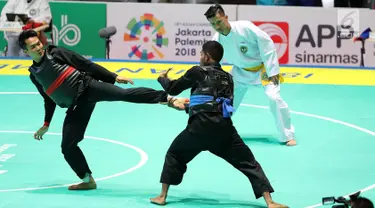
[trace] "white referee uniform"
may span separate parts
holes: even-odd
[[[36,22],[42,23],[43,22],[49,24],[52,18],[51,12],[49,4],[49,0],[8,0],[1,13],[1,22],[7,21],[6,13],[12,13],[27,14],[30,18]],[[18,37],[20,33],[16,32],[5,32],[5,38],[8,42],[8,47],[7,56],[12,57],[26,56],[21,49],[18,44]]]
[[[271,112],[273,115],[278,129],[281,135],[279,139],[282,143],[294,139],[294,128],[291,122],[289,109],[287,103],[280,97],[280,85],[274,85],[273,82],[268,81],[268,77],[280,74],[280,70],[277,53],[273,42],[269,35],[249,21],[236,21],[230,22],[231,30],[227,36],[217,33],[214,35],[213,39],[221,43],[224,49],[224,58],[228,63],[233,65],[231,72],[234,80],[234,106],[237,110],[241,102],[249,87],[250,86],[263,85],[266,94],[270,101],[269,107]]]

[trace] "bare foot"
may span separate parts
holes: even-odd
[[[285,144],[288,146],[294,146],[298,143],[295,142],[297,141],[293,139],[294,140],[290,140]]]
[[[159,197],[151,198],[150,199],[151,203],[153,203],[159,205],[165,205],[166,203],[166,198],[161,196],[157,196]]]
[[[266,192],[262,193],[262,194],[267,204],[268,208],[288,208],[288,206],[277,203],[273,201],[269,192]]]
[[[90,175],[90,181],[88,182],[83,182],[79,184],[72,185],[67,188],[70,190],[89,190],[96,189],[97,187],[96,183],[92,177]]]
[[[288,206],[276,203],[277,202],[271,202],[273,203],[268,204],[268,208],[288,208]]]
[[[87,182],[89,183],[82,182],[82,183],[69,186],[69,188],[67,189],[72,190],[87,190],[96,189],[97,187],[95,183]]]

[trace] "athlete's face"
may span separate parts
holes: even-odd
[[[214,29],[218,32],[222,34],[224,34],[228,31],[229,27],[228,16],[223,14],[219,12],[217,12],[215,16],[211,18],[208,19],[208,20],[213,28]]]
[[[26,40],[25,39],[26,47],[25,53],[29,55],[34,61],[38,62],[44,54],[44,48],[42,43],[39,39],[38,37],[31,37]]]

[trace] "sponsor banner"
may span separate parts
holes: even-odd
[[[354,41],[354,37],[358,36],[363,31],[369,27],[370,17],[370,13],[368,9],[338,9],[306,7],[280,7],[258,6],[244,6],[240,5],[238,8],[238,20],[249,20],[253,22],[271,36],[275,43],[281,64],[304,65],[322,65],[345,66],[361,66],[362,61],[361,52],[362,42]],[[372,52],[364,54],[364,59],[368,59],[365,66],[375,66],[375,61]]]
[[[288,67],[282,67],[281,70],[285,79],[285,83],[305,84],[326,84],[349,85],[375,86],[375,70],[342,69],[328,68],[310,68]],[[169,74],[172,79],[176,79],[180,77],[194,65],[186,64],[163,64],[147,63],[125,62],[96,62],[111,71],[123,76],[129,77],[133,79],[152,79],[156,80],[160,73],[164,72],[168,68],[173,67]],[[33,62],[29,60],[4,60],[0,60],[0,75],[29,75],[28,68]],[[228,65],[224,65],[223,69],[229,72],[232,67]]]
[[[157,60],[198,62],[199,60],[201,47],[205,42],[212,39],[214,31],[204,15],[210,5],[190,4],[147,4],[129,3],[125,4],[119,3],[107,3],[107,25],[117,27],[117,33],[111,38],[112,42],[110,50],[110,59],[141,60]],[[230,21],[236,19],[236,5],[223,5]]]
[[[50,6],[53,18],[53,37],[54,39],[53,44],[59,46],[65,47],[78,53],[87,58],[105,58],[105,40],[100,38],[98,34],[100,29],[106,27],[106,4],[102,3],[85,3],[63,2],[50,2]],[[75,9],[70,9],[71,7]]]

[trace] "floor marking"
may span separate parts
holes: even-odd
[[[339,124],[364,132],[373,136],[375,136],[375,132],[369,130],[352,124],[338,120],[322,116],[311,114],[306,113],[302,112],[294,111],[291,110],[290,112],[294,114],[306,116],[328,121],[331,122]],[[267,109],[270,107],[257,105],[247,104],[239,104],[242,106],[257,108]],[[375,184],[373,184],[369,186],[360,190],[361,192],[362,193],[370,190],[375,188]],[[313,208],[321,206],[323,206],[321,203],[319,204],[317,204],[305,207],[306,208]],[[343,196],[346,198],[350,197],[348,196],[355,193],[359,191],[356,191],[351,193]]]
[[[140,154],[141,158],[137,165],[134,166],[124,171],[111,175],[96,179],[94,180],[98,181],[101,181],[106,180],[120,176],[132,172],[146,164],[148,157],[147,153],[145,152],[141,149],[137,147],[124,143],[117,141],[104,138],[95,137],[91,136],[85,136],[85,138],[103,141],[115,144],[129,148],[130,148],[136,151]],[[37,190],[46,189],[57,188],[66,187],[77,183],[73,183],[71,184],[67,184],[52,186],[48,186],[32,188],[22,188],[12,189],[0,190],[0,192],[7,192],[24,191]],[[25,134],[33,134],[36,132],[28,131],[14,131],[0,130],[0,133],[4,133]],[[63,134],[59,133],[45,133],[48,135],[56,135],[60,136]],[[81,182],[76,182],[78,183],[82,182],[80,181]]]

